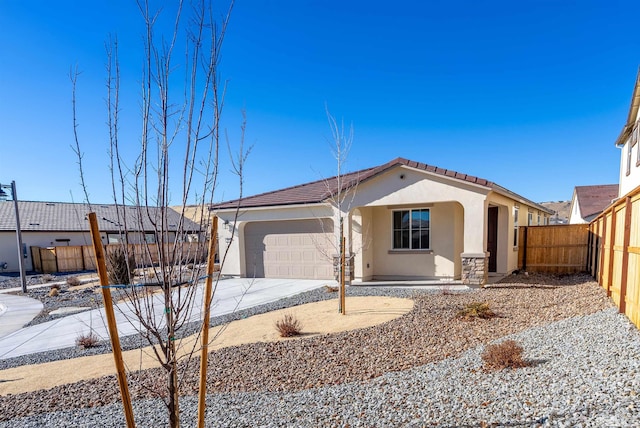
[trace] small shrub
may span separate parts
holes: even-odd
[[[527,362],[522,359],[523,348],[514,341],[512,340],[507,340],[499,344],[488,345],[482,355],[482,358],[484,362],[485,369],[492,370],[500,370],[506,368],[518,368],[528,366]]]
[[[81,282],[79,278],[75,276],[70,276],[72,277],[68,277],[66,280],[67,285],[72,286],[77,286],[81,284]]]
[[[488,303],[484,302],[473,302],[468,304],[456,314],[459,318],[470,319],[474,319],[478,318],[485,319],[489,319],[494,317],[497,315],[490,308]]]
[[[58,288],[54,288],[52,287],[48,293],[49,297],[54,297],[59,295],[59,290]]]
[[[324,287],[326,292],[329,293],[333,293],[338,291],[339,289],[338,287],[328,286],[330,285],[325,285]]]
[[[107,253],[106,258],[107,272],[110,284],[115,285],[126,285],[131,284],[132,276],[131,274],[135,267],[135,261],[133,255],[128,255],[124,248],[120,247],[116,247],[111,251]]]
[[[61,285],[59,283],[55,283],[50,285],[50,289],[55,289],[59,291],[61,289]]]
[[[300,335],[301,331],[301,326],[299,321],[291,314],[285,314],[281,320],[276,321],[275,325],[281,337],[291,337]]]
[[[50,274],[45,274],[41,276],[41,283],[47,283],[55,280],[55,276],[54,276]]]
[[[188,263],[186,266],[187,269],[189,270],[193,270],[194,268],[194,264],[192,263]]]
[[[440,294],[443,295],[451,295],[455,294],[451,285],[442,285],[440,289]]]
[[[94,333],[90,332],[91,333],[79,335],[76,339],[76,345],[81,347],[85,349],[95,347],[99,344],[99,340],[98,336]]]

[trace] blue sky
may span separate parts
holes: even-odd
[[[246,142],[254,147],[246,165],[245,196],[332,176],[336,172],[328,141],[330,132],[325,113],[325,103],[334,116],[354,125],[355,136],[346,169],[362,169],[402,157],[489,179],[537,202],[570,199],[575,185],[616,183],[618,179],[619,150],[613,144],[626,119],[640,58],[640,43],[634,19],[640,14],[639,1],[383,1],[237,0],[223,50],[221,73],[228,82],[224,124],[234,142],[244,108],[247,114]],[[3,40],[0,56],[0,184],[16,181],[20,200],[83,201],[73,144],[69,69],[76,64],[82,73],[78,86],[79,129],[91,202],[110,202],[105,96],[105,42],[111,33],[120,39],[122,74],[127,83],[122,105],[123,115],[134,122],[140,117],[136,85],[140,78],[143,25],[134,1],[36,1],[0,0],[0,26]],[[237,185],[224,154],[217,200],[236,198]]]

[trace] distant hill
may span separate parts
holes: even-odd
[[[555,202],[544,202],[538,203],[541,205],[555,213],[550,220],[550,224],[567,224],[569,220],[570,215],[570,211],[571,201],[559,201]]]

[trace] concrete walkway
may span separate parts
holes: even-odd
[[[0,339],[20,329],[27,323],[40,313],[43,308],[43,304],[38,300],[23,296],[18,296],[6,294],[0,294]]]
[[[80,336],[92,332],[105,341],[109,336],[103,309],[83,312],[26,328],[15,329],[16,325],[22,326],[36,315],[42,308],[41,302],[37,301],[38,309],[32,302],[30,306],[26,300],[35,301],[32,299],[2,294],[0,302],[6,307],[5,312],[0,315],[0,325],[12,325],[14,329],[4,335],[0,334],[0,360],[40,352],[76,346],[76,339]],[[326,285],[337,286],[334,281],[318,280],[249,279],[220,279],[213,301],[212,315],[217,316],[274,301]],[[140,325],[127,303],[120,303],[114,308],[120,337],[136,334]],[[199,284],[196,292],[194,308],[189,315],[190,322],[202,319],[203,285]],[[164,306],[162,295],[154,295],[153,307],[155,316],[162,317]],[[20,299],[22,306],[13,306],[19,301],[12,298]]]

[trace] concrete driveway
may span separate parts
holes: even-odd
[[[88,334],[91,330],[102,339],[109,339],[104,309],[83,312],[15,331],[0,337],[0,360],[40,352],[76,346],[77,336]],[[212,315],[216,316],[278,300],[326,285],[337,285],[334,281],[322,280],[268,279],[261,278],[257,279],[236,278],[220,280],[213,300]],[[120,302],[115,310],[119,334],[122,338],[137,333],[136,320],[127,304]],[[0,315],[0,324],[8,324],[25,323],[38,313],[39,309],[34,313],[35,308],[30,306],[32,315],[25,321],[25,314],[18,310],[11,310],[11,299],[5,299],[3,295],[1,304],[7,308]],[[190,322],[202,319],[203,285],[199,283],[195,299],[195,305],[190,317]],[[162,296],[157,294],[154,306],[156,316],[161,317],[164,306]]]

